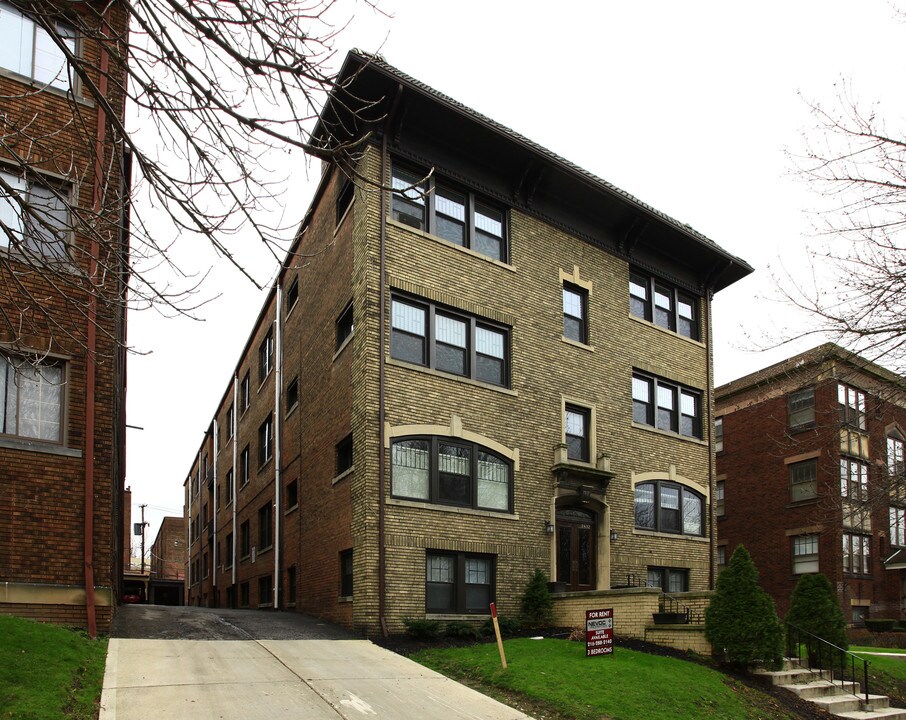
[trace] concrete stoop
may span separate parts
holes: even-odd
[[[859,683],[849,682],[832,682],[826,672],[801,668],[793,661],[787,660],[780,671],[755,670],[754,674],[770,684],[787,690],[823,708],[830,714],[838,717],[856,720],[868,720],[878,718],[889,720],[906,720],[906,709],[891,708],[888,696],[869,695],[867,704]]]

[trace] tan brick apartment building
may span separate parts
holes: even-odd
[[[710,305],[713,294],[752,270],[702,236],[590,174],[385,64],[355,52],[347,57],[337,90],[313,136],[325,145],[363,138],[352,181],[337,165],[327,166],[309,212],[242,353],[185,483],[189,542],[189,603],[291,609],[321,616],[370,633],[402,630],[404,618],[473,618],[487,615],[490,600],[506,615],[516,615],[520,596],[534,568],[542,568],[563,591],[590,591],[650,583],[674,592],[708,590],[713,584]]]
[[[66,3],[65,14],[47,19],[68,50],[84,60],[85,78],[68,71],[64,53],[41,24],[7,2],[0,2],[0,93],[3,97],[0,123],[0,375],[0,612],[88,627],[90,633],[107,629],[113,614],[117,581],[123,566],[122,512],[125,372],[122,348],[126,322],[121,300],[125,285],[127,236],[123,229],[125,210],[122,202],[126,159],[114,138],[110,115],[92,100],[86,83],[94,84],[121,122],[123,113],[122,72],[111,55],[79,30],[97,26],[102,11],[114,36],[125,38],[128,17],[118,4]],[[77,223],[66,201],[91,225]],[[100,237],[108,241],[109,255],[95,245]],[[93,283],[96,293],[83,289]]]
[[[739,542],[746,546],[758,567],[762,586],[773,596],[779,613],[788,611],[790,594],[802,573],[823,572],[837,590],[846,620],[858,625],[867,617],[902,618],[906,561],[906,497],[903,480],[904,441],[906,437],[906,395],[901,377],[828,343],[716,389],[718,558],[723,563]]]

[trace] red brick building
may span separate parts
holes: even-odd
[[[867,617],[902,618],[906,572],[906,500],[903,479],[903,450],[906,437],[906,390],[901,377],[828,343],[715,389],[718,563],[725,564],[738,543],[748,548],[758,568],[762,587],[773,596],[779,613],[786,614],[792,590],[802,573],[824,572],[838,592],[845,619],[857,625]]]
[[[115,59],[126,56],[121,45],[112,52],[95,41],[101,11],[113,38],[125,41],[128,16],[119,4],[66,3],[66,14],[38,19],[0,1],[0,35],[6,48],[0,56],[0,138],[0,395],[0,612],[88,627],[89,633],[106,630],[111,620],[124,561],[123,512],[125,373],[125,312],[123,302],[127,274],[128,236],[126,231],[128,160],[114,133],[125,112],[121,85],[125,72]],[[60,44],[83,60],[84,77],[72,73]],[[91,89],[107,100],[107,106],[94,100]],[[53,28],[56,41],[41,22]]]
[[[186,560],[186,520],[182,517],[167,516],[163,518],[157,535],[150,549],[150,573],[148,602],[155,604],[180,605],[184,604],[184,587]]]

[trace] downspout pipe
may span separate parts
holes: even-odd
[[[231,493],[232,501],[232,516],[231,581],[233,588],[233,600],[236,601],[237,565],[237,508],[238,500],[237,496],[238,480],[238,417],[239,413],[238,402],[238,395],[239,381],[238,373],[234,375],[233,390],[233,408],[232,435],[233,445],[232,468],[233,468]]]
[[[212,459],[213,489],[212,513],[213,533],[213,550],[211,554],[212,568],[211,566],[212,585],[215,589],[217,585],[217,552],[219,548],[218,543],[217,523],[218,513],[218,501],[219,497],[218,488],[217,461],[219,446],[219,441],[218,424],[215,416],[212,424],[213,430],[213,455]]]
[[[709,426],[708,432],[709,442],[709,465],[710,525],[709,542],[710,550],[709,573],[709,589],[714,589],[715,581],[714,564],[716,560],[716,517],[714,502],[716,490],[715,467],[714,425],[713,394],[713,355],[712,312],[713,288],[707,287],[705,294],[705,299],[707,318],[707,330],[706,357],[708,418]]]
[[[86,353],[86,391],[84,511],[84,538],[83,549],[86,619],[89,638],[97,638],[97,623],[95,599],[94,561],[94,491],[96,387],[96,375],[98,287],[98,258],[100,250],[96,236],[92,235],[89,251],[89,265],[88,274],[90,286],[88,295]],[[107,116],[102,103],[98,103],[96,120],[97,124],[94,157],[93,209],[97,217],[101,215],[103,207],[104,167]],[[101,21],[98,92],[104,98],[107,94],[107,77],[109,66],[109,55],[106,45],[110,8],[109,4]],[[122,487],[112,489],[116,496],[122,491]]]
[[[276,286],[275,333],[275,382],[274,405],[274,421],[273,425],[274,439],[275,496],[274,509],[275,515],[274,538],[273,610],[279,610],[281,565],[281,532],[282,526],[281,498],[282,494],[281,477],[281,415],[282,363],[282,288],[279,279]]]

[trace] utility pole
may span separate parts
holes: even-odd
[[[145,509],[148,504],[140,504],[141,514],[141,573],[144,574],[145,570],[145,529],[147,525],[144,518]]]

